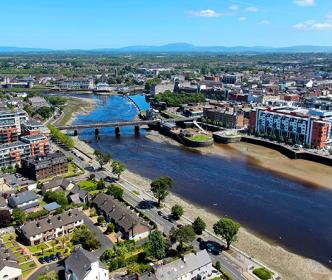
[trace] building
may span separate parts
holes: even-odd
[[[71,80],[64,80],[59,82],[58,85],[60,88],[67,89],[76,89],[93,90],[94,88],[94,80],[92,79],[73,79]]]
[[[23,210],[31,211],[35,209],[35,208],[39,206],[39,196],[35,193],[31,191],[27,191],[12,195],[8,198],[8,205],[12,208],[19,208]]]
[[[45,183],[42,187],[42,194],[44,195],[49,191],[55,192],[56,191],[70,191],[74,186],[74,184],[67,179],[59,176],[58,176],[56,177],[55,177],[47,183]]]
[[[170,82],[163,82],[163,83],[155,85],[152,85],[150,91],[151,95],[155,96],[159,94],[160,93],[164,93],[165,91],[169,91],[173,92],[174,90],[174,83]]]
[[[87,203],[91,202],[92,198],[92,195],[87,191],[83,189],[78,186],[74,186],[70,191],[69,195],[68,197],[70,201],[76,204]]]
[[[77,209],[73,209],[57,215],[47,217],[39,220],[27,222],[22,227],[18,229],[18,233],[25,241],[29,245],[35,245],[52,240],[61,236],[69,234],[73,232],[75,228],[80,227],[84,222],[84,218],[81,212]]]
[[[9,143],[14,142],[18,140],[18,137],[21,133],[21,124],[26,121],[28,120],[28,116],[26,112],[24,111],[8,112],[10,111],[1,111],[0,114],[0,144],[3,143]]]
[[[146,272],[141,276],[141,280],[181,280],[204,279],[211,279],[217,276],[218,272],[214,269],[212,265],[212,261],[205,249],[196,253],[192,253],[184,256],[180,259],[174,261],[164,265],[155,266],[152,272]]]
[[[34,109],[37,109],[43,107],[50,107],[50,104],[42,97],[39,96],[29,97],[29,102]]]
[[[33,134],[35,135],[30,135],[22,136],[20,139],[22,142],[27,143],[30,145],[31,149],[31,154],[32,156],[39,155],[44,155],[48,154],[49,150],[49,142],[47,137],[42,134]]]
[[[233,129],[239,129],[244,127],[244,113],[231,107],[224,108],[220,107],[206,107],[204,108],[203,109],[203,117],[214,122],[220,123],[223,127]]]
[[[76,247],[72,252],[70,256],[65,260],[65,279],[68,280],[109,280],[109,271],[99,260],[94,254],[80,247]]]
[[[64,154],[60,152],[49,154],[46,156],[37,156],[25,159],[22,160],[22,171],[26,176],[35,180],[40,180],[48,178],[68,172],[68,163],[67,159]]]
[[[122,203],[111,196],[104,193],[99,193],[93,200],[92,204],[96,209],[98,213],[104,215],[107,222],[112,222],[115,226],[117,231],[121,232],[124,239],[137,240],[142,239],[148,237],[150,232],[150,228],[144,220],[138,217],[136,213],[131,211]]]
[[[14,141],[16,142],[0,145],[0,167],[13,166],[17,164],[19,165],[21,164],[21,160],[24,159],[29,158],[31,155],[31,148],[29,144],[21,141]]]
[[[274,137],[282,142],[305,144],[311,147],[322,148],[331,142],[332,113],[327,114],[327,112],[318,111],[295,108],[257,108],[256,111],[252,111],[250,117],[249,130],[253,133],[270,137]]]
[[[48,128],[43,124],[32,119],[21,124],[21,134],[24,135],[35,135],[42,134],[47,137],[49,136],[50,132]]]
[[[3,280],[21,280],[22,278],[22,271],[18,262],[13,252],[9,249],[5,248],[5,244],[0,244],[0,279]]]

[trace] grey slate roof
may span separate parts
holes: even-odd
[[[48,190],[56,187],[60,187],[64,190],[66,190],[70,184],[70,181],[68,179],[58,176],[57,176],[47,183],[42,187],[43,192],[46,192]]]
[[[6,249],[4,245],[5,244],[0,244],[0,271],[5,267],[11,267],[20,269],[19,264],[14,254],[11,250],[12,249]]]
[[[83,220],[83,216],[81,212],[80,211],[76,209],[72,209],[72,210],[67,211],[57,215],[51,216],[35,221],[31,221],[23,225],[20,230],[25,237],[29,238],[34,236],[54,229],[71,224],[72,224],[78,221]]]
[[[170,263],[161,266],[156,269],[155,275],[158,280],[175,280],[191,272],[212,262],[206,250],[203,250],[196,253],[194,253],[184,256],[184,261],[183,259],[179,259]]]
[[[91,194],[87,191],[83,189],[76,185],[70,192],[71,195],[78,195],[79,199],[82,201],[83,201],[85,197],[88,197],[89,201],[91,198]]]
[[[94,262],[99,262],[99,266],[104,268],[104,266],[94,254],[80,247],[76,247],[72,252],[70,256],[65,260],[65,263],[66,271],[70,270],[70,271],[76,275],[78,279],[84,279],[87,274],[91,271],[91,264],[96,263]]]
[[[60,152],[56,152],[56,153],[49,154],[46,156],[42,156],[44,157],[39,156],[25,160],[28,164],[29,165],[34,165],[36,170],[44,169],[47,168],[52,165],[68,162],[64,154]]]
[[[10,196],[8,200],[8,205],[13,208],[14,208],[18,207],[24,203],[28,203],[33,201],[39,198],[39,196],[35,193],[31,191],[24,191],[26,192],[19,193],[15,195]],[[39,204],[38,202],[36,206],[40,205]],[[30,204],[28,208],[32,207],[30,206]]]

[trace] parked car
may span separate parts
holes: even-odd
[[[56,253],[56,257],[59,259],[63,259],[64,257],[62,253],[61,252],[57,252],[59,253]]]
[[[50,256],[51,261],[56,261],[59,259],[53,254],[51,255]]]
[[[45,262],[48,263],[52,262],[51,258],[47,256],[47,257],[44,258]]]
[[[42,257],[41,257],[38,259],[41,264],[43,264],[47,261]]]

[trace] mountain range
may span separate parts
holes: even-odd
[[[304,45],[285,47],[271,47],[255,46],[251,47],[241,46],[228,47],[222,46],[197,46],[185,43],[174,43],[158,46],[147,46],[141,45],[116,48],[88,49],[78,49],[60,50],[41,48],[9,47],[11,46],[0,46],[0,53],[47,53],[51,52],[54,53],[58,52],[81,53],[332,53],[332,46],[322,46]]]

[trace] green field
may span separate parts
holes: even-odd
[[[194,136],[187,138],[193,141],[197,141],[201,142],[208,141],[212,140],[212,137],[211,136],[203,135],[194,135]]]

